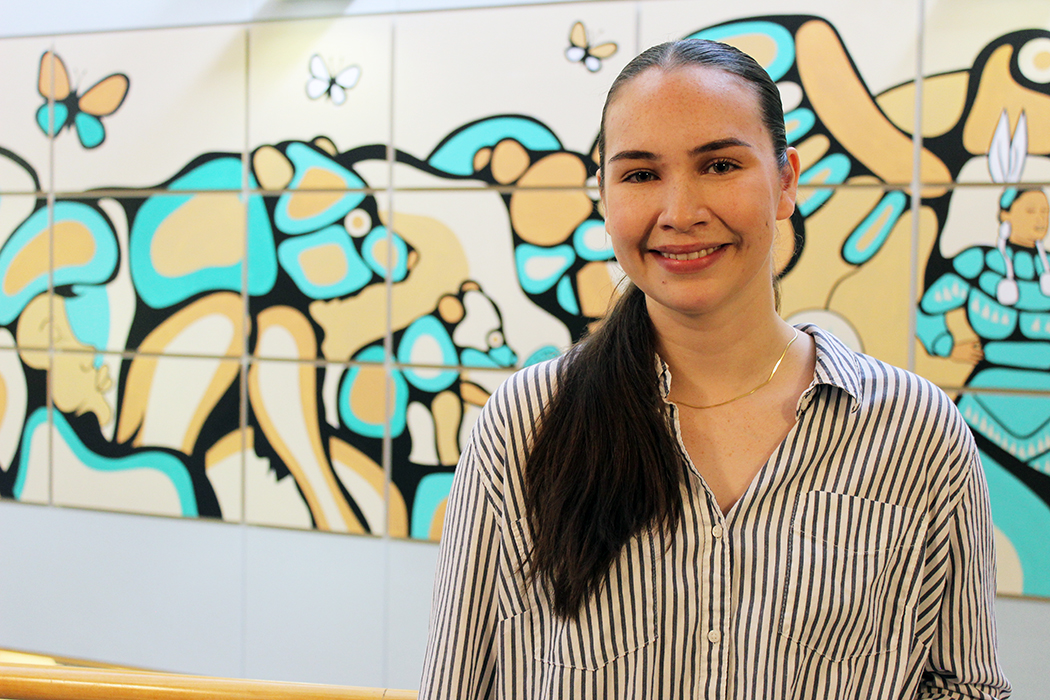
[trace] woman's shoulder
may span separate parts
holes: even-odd
[[[801,329],[813,336],[817,345],[817,367],[818,381],[841,386],[857,401],[856,409],[881,411],[888,409],[898,418],[926,416],[950,424],[963,424],[959,412],[951,398],[936,384],[906,369],[869,355],[848,345],[834,335],[811,324]]]
[[[515,433],[530,434],[544,411],[557,386],[559,368],[564,360],[565,355],[522,368],[507,377],[492,393],[486,401],[474,430],[498,436],[501,442]]]

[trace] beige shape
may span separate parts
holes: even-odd
[[[975,97],[963,130],[963,146],[972,154],[986,154],[990,147],[992,137],[1001,114],[1005,109],[1008,114],[1012,134],[1015,129],[1021,112],[1025,113],[1030,127],[1028,131],[1028,153],[1050,153],[1050,129],[1033,127],[1050,123],[1050,96],[1029,89],[1017,84],[1011,76],[1010,68],[1013,46],[1003,45],[996,49],[988,59],[982,72]]]
[[[882,113],[873,101],[833,28],[824,20],[810,20],[800,27],[796,35],[797,63],[804,90],[814,109],[830,132],[846,151],[886,182],[904,184],[912,181],[913,146],[911,139],[895,127]],[[920,156],[920,174],[923,182],[951,182],[947,167],[934,155],[923,147]],[[941,196],[945,188],[926,188],[922,191],[926,197]]]
[[[798,152],[800,161],[800,172],[805,172],[822,158],[827,152],[830,146],[830,140],[824,134],[815,134],[799,144],[796,148]]]
[[[494,147],[491,158],[491,170],[494,179],[501,184],[510,184],[522,176],[528,168],[531,162],[530,156],[524,147],[518,142],[512,139],[506,139],[501,141]]]
[[[252,362],[248,375],[248,394],[253,413],[268,442],[292,474],[309,508],[318,529],[358,533],[364,533],[364,527],[345,499],[325,450],[320,427],[317,402],[317,371],[313,364],[303,362]],[[291,307],[273,306],[259,312],[257,351],[272,352],[283,357],[293,353],[302,358],[313,358],[316,352],[313,330],[308,321],[299,311]]]
[[[933,138],[945,134],[959,123],[964,111],[970,71],[958,71],[929,77],[923,80],[922,135],[926,138]],[[880,108],[895,125],[906,133],[912,133],[915,126],[915,82],[909,82],[884,92],[876,97],[876,102]]]
[[[826,308],[833,288],[844,277],[856,269],[841,257],[841,247],[847,236],[880,200],[884,192],[880,187],[839,187],[821,208],[805,220],[806,241],[795,267],[781,280],[782,300],[782,312],[786,317],[805,309]],[[871,176],[854,180],[851,184],[869,184],[878,182]],[[800,192],[810,192],[810,188],[800,188]]]
[[[334,157],[338,154],[338,150],[334,142],[329,137],[320,136],[315,138],[312,142],[315,146],[329,155]]]
[[[49,370],[52,399],[56,408],[63,412],[78,415],[94,412],[100,425],[107,425],[112,417],[112,409],[104,394],[112,387],[108,366],[102,365],[96,368],[94,364],[95,349],[78,341],[73,332],[66,313],[64,299],[56,295],[53,299],[53,308],[48,294],[40,294],[28,303],[20,316],[16,338],[19,346],[47,347],[51,342],[56,351],[50,361],[47,352],[20,349],[19,355],[27,365],[36,369]]]
[[[540,159],[517,182],[519,188],[512,194],[510,204],[510,217],[513,228],[523,240],[534,245],[551,246],[564,242],[593,211],[593,202],[582,190],[567,191],[536,189],[531,190],[523,188],[551,188],[584,187],[587,177],[586,167],[577,157],[567,153],[555,153]]]
[[[48,229],[44,229],[19,250],[12,260],[3,283],[4,293],[9,296],[16,295],[35,279],[47,274],[51,263],[51,249]],[[78,221],[59,221],[54,224],[54,238],[55,242],[54,259],[55,270],[67,267],[78,267],[89,263],[96,253],[96,243],[89,229]]]
[[[438,312],[443,321],[450,324],[457,324],[462,320],[465,314],[465,310],[462,303],[456,296],[447,295],[442,297],[438,304]]]
[[[910,210],[900,216],[881,248],[871,259],[842,278],[831,292],[827,308],[838,313],[847,319],[859,335],[866,353],[896,366],[908,367],[908,349],[912,341],[909,324],[911,301],[909,288],[912,216]]]
[[[409,257],[411,273],[401,282],[393,284],[390,293],[390,324],[394,332],[406,327],[417,318],[432,311],[437,300],[444,294],[456,294],[468,274],[468,264],[460,242],[453,231],[439,221],[430,217],[396,213],[392,219],[381,212],[380,217],[385,225],[394,229],[413,250]],[[375,284],[367,287],[354,296],[343,299],[319,300],[309,303],[311,317],[325,330],[321,348],[324,356],[328,361],[347,362],[358,349],[383,338],[387,322],[387,288],[382,284]]]
[[[290,184],[294,176],[294,167],[288,158],[277,148],[268,145],[259,148],[252,156],[252,163],[255,177],[262,189],[267,190],[283,190]]]
[[[605,315],[616,292],[616,285],[610,276],[608,263],[599,261],[592,261],[583,266],[576,274],[577,290],[581,313],[584,317],[598,318]]]
[[[197,193],[166,217],[156,229],[150,245],[150,259],[156,271],[164,277],[177,278],[202,269],[227,267],[237,264],[243,259],[245,242],[245,209],[237,193]]]
[[[453,466],[458,462],[460,455],[458,437],[463,415],[462,404],[460,398],[456,393],[449,391],[444,391],[435,396],[431,404],[431,409],[435,426],[435,440],[440,464],[446,466]]]
[[[240,296],[231,292],[217,292],[197,300],[174,314],[149,333],[139,346],[139,352],[131,361],[125,383],[126,388],[117,427],[116,438],[120,444],[133,439],[136,446],[143,444],[142,426],[146,420],[156,375],[165,355],[181,344],[187,344],[200,348],[208,355],[238,356],[242,351],[244,340],[243,304]],[[202,390],[193,416],[188,420],[181,448],[184,453],[191,454],[201,429],[214,408],[238,375],[239,368],[236,363],[215,363],[213,375]],[[213,331],[219,327],[230,334],[225,342]],[[206,345],[211,341],[215,341],[214,348]]]
[[[345,195],[346,183],[337,174],[325,169],[317,167],[309,167],[304,173],[295,192],[291,193],[287,201],[287,212],[289,217],[295,220],[305,220],[321,214],[337,203]],[[303,190],[317,190],[326,192],[303,192]]]
[[[343,280],[347,273],[348,267],[346,257],[342,249],[336,243],[329,243],[306,249],[299,253],[298,260],[301,269],[309,282],[320,287],[329,286]]]
[[[724,42],[737,48],[754,58],[761,66],[770,66],[778,54],[777,42],[768,35],[756,33],[741,34],[726,38]]]
[[[443,526],[447,508],[448,499],[444,498],[435,509],[432,519],[432,523],[428,532],[428,539],[432,541],[440,541],[443,530]]]
[[[1011,541],[997,526],[994,530],[994,536],[996,560],[996,593],[1002,595],[1023,595],[1023,567],[1019,556]]]
[[[481,407],[486,403],[490,395],[489,392],[473,382],[461,381],[460,388],[460,395],[463,402],[470,405]]]
[[[485,168],[491,161],[492,155],[492,148],[486,147],[478,150],[475,154],[473,160],[473,166],[474,172],[478,172]]]

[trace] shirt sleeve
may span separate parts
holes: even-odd
[[[943,597],[918,698],[952,698],[1001,699],[1009,697],[1011,688],[997,660],[997,642],[994,615],[995,589],[995,561],[993,533],[987,487],[976,449],[971,447],[973,453],[962,487],[961,496],[946,524],[948,530]]]
[[[496,591],[500,540],[499,511],[492,484],[484,471],[492,455],[481,435],[485,431],[484,416],[475,427],[458,464],[448,500],[435,582],[428,642],[422,676],[419,700],[472,700],[490,697],[494,675],[495,653],[494,637],[497,625]]]

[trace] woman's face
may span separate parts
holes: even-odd
[[[788,166],[779,168],[754,89],[740,78],[716,68],[693,66],[669,70],[649,69],[623,85],[607,108],[605,128],[605,161],[600,181],[607,226],[618,262],[633,282],[647,295],[650,315],[669,313],[695,316],[718,310],[741,311],[772,306],[772,255],[776,221],[792,215],[800,163],[794,149],[788,149]]]
[[[1009,210],[1002,213],[1000,218],[1011,222],[1010,242],[1026,247],[1032,247],[1047,235],[1050,216],[1050,205],[1044,192],[1037,190],[1030,190],[1022,193],[1018,196]]]

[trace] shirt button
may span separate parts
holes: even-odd
[[[707,639],[713,644],[717,644],[720,640],[720,633],[716,630],[712,630],[708,632]]]
[[[714,538],[719,539],[722,537],[724,531],[722,525],[713,525],[711,532]]]

